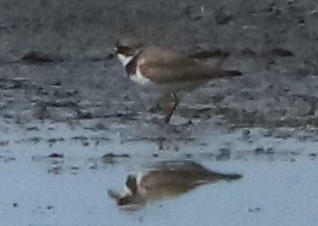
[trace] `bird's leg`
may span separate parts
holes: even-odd
[[[165,123],[169,123],[170,119],[179,103],[179,99],[177,97],[175,93],[165,93],[157,100],[157,104],[149,109],[150,112],[154,113],[158,111],[163,111],[165,115],[164,119]]]
[[[170,96],[171,94],[171,102],[170,102],[164,106],[163,111],[164,109],[165,115],[165,123],[169,123],[171,118],[171,117],[176,109],[177,105],[178,107],[179,101],[175,93],[171,93]]]

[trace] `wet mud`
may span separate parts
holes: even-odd
[[[0,219],[8,225],[139,225],[143,223],[147,225],[191,224],[208,225],[213,221],[217,225],[315,225],[317,221],[316,207],[318,120],[318,14],[316,1],[242,1],[163,1],[145,2],[85,0],[81,1],[48,1],[44,0],[10,1],[0,1],[0,191]],[[163,124],[163,114],[150,112],[156,96],[141,89],[126,78],[119,62],[108,57],[118,39],[129,34],[164,47],[175,49],[204,63],[243,72],[243,76],[237,79],[212,81],[189,93],[185,93],[169,124]],[[118,207],[132,204],[139,210],[132,216]],[[243,178],[228,183],[218,179],[230,178],[234,176]],[[128,188],[121,192],[123,184]]]

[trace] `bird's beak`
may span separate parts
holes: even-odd
[[[108,59],[111,59],[115,57],[117,53],[118,50],[116,46],[113,51],[113,52],[110,53],[108,57]]]
[[[111,53],[108,55],[108,59],[110,59],[114,58],[115,54],[113,53]]]

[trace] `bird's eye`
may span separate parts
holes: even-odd
[[[131,48],[126,46],[118,46],[117,48],[117,52],[122,53],[126,53],[130,52]]]

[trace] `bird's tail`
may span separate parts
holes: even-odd
[[[210,179],[211,181],[220,180],[224,180],[228,182],[232,181],[233,180],[237,180],[242,178],[244,176],[240,174],[226,174],[214,172],[211,172],[210,175]]]
[[[242,175],[238,174],[224,174],[223,177],[224,180],[229,181],[240,179],[243,177]]]

